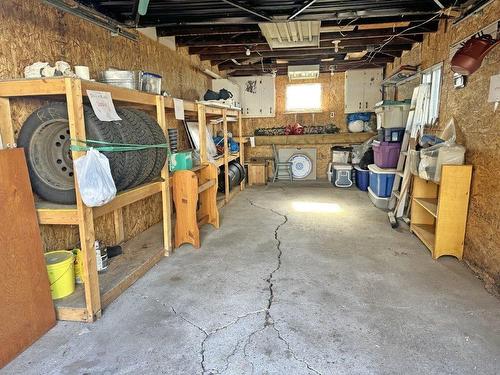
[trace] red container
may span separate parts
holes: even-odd
[[[396,168],[398,163],[401,145],[401,143],[386,142],[382,142],[374,141],[372,146],[374,153],[374,161],[377,166],[381,168]]]

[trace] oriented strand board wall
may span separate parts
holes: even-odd
[[[336,73],[332,76],[329,74],[321,74],[318,80],[314,80],[296,81],[290,82],[287,76],[278,76],[276,79],[276,117],[272,118],[255,118],[243,120],[243,133],[246,135],[253,135],[256,128],[265,128],[286,126],[296,121],[303,125],[320,125],[335,124],[343,131],[347,131],[344,109],[344,85],[345,77],[344,73]],[[321,113],[309,114],[289,114],[285,113],[285,96],[287,84],[312,83],[318,83],[322,83],[322,109]],[[330,145],[317,145],[317,176],[322,178],[326,177],[327,166],[331,159],[330,150]],[[271,146],[258,146],[254,148],[247,147],[248,152],[247,157],[272,156],[272,151]],[[334,118],[330,117],[331,112],[334,112]]]
[[[64,60],[73,65],[88,65],[93,78],[98,72],[109,67],[131,70],[139,69],[163,75],[163,88],[176,97],[192,100],[199,98],[210,85],[210,79],[200,71],[200,67],[210,68],[210,64],[188,54],[186,49],[174,51],[140,34],[139,42],[134,42],[121,37],[112,37],[109,32],[90,23],[60,12],[38,0],[1,0],[0,5],[0,79],[18,78],[23,76],[24,67],[36,61],[46,61],[52,64],[59,60]],[[129,238],[161,220],[161,201],[158,195],[124,208],[125,225]],[[78,243],[78,232],[76,227],[42,226],[42,235],[48,248],[67,248]],[[45,102],[39,100],[24,99],[13,101],[12,107],[15,127],[17,132],[26,118],[33,110]],[[110,215],[96,220],[96,236],[109,244],[114,243],[113,221]],[[179,126],[178,122],[170,118],[168,122],[170,128]],[[180,138],[184,140],[182,127],[180,127]]]
[[[458,136],[458,142],[466,146],[466,162],[474,167],[470,204],[467,227],[464,256],[465,260],[485,281],[494,290],[500,292],[500,192],[497,185],[500,178],[500,114],[493,112],[493,103],[486,103],[491,75],[500,74],[500,47],[496,47],[484,60],[481,68],[469,77],[466,88],[457,90],[453,88],[452,73],[450,66],[449,46],[459,41],[500,18],[500,1],[495,1],[476,16],[471,17],[457,26],[442,21],[438,32],[425,37],[422,44],[388,66],[387,75],[402,64],[422,64],[422,70],[443,61],[444,65],[440,107],[440,126],[444,126],[450,119],[454,118]]]

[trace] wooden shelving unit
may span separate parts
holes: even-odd
[[[411,223],[410,230],[428,247],[434,260],[444,255],[451,255],[462,259],[470,189],[472,170],[472,166],[468,165],[463,166],[449,165],[443,165],[441,173],[441,180],[439,185],[414,175],[411,214]]]
[[[217,205],[219,209],[230,201],[236,194],[236,190],[231,192],[229,189],[229,181],[228,166],[230,162],[239,158],[242,165],[244,164],[244,145],[245,141],[242,136],[242,122],[241,111],[237,110],[217,107],[212,107],[208,104],[204,104],[198,103],[198,119],[200,139],[200,153],[201,163],[205,164],[210,162],[208,158],[206,147],[206,139],[207,119],[208,115],[222,117],[222,125],[224,141],[224,152],[223,157],[215,160],[215,165],[219,167],[224,166],[225,190],[223,199],[218,199]],[[233,137],[238,138],[239,146],[239,152],[234,153],[230,153],[228,145],[228,116],[237,117],[237,134],[233,133]],[[239,190],[244,190],[246,178],[241,182]]]
[[[76,205],[70,206],[52,204],[47,202],[36,202],[39,224],[58,225],[78,225],[83,261],[82,277],[85,284],[78,287],[75,293],[65,298],[55,301],[57,317],[63,320],[92,321],[100,317],[103,307],[107,305],[172,249],[171,240],[171,205],[168,168],[165,164],[159,180],[119,193],[113,201],[101,207],[89,208],[83,204],[77,187],[76,190]],[[70,78],[60,78],[11,80],[0,82],[0,130],[3,141],[13,146],[15,141],[11,117],[10,98],[27,97],[39,97],[65,99],[67,103],[70,135],[72,139],[86,139],[83,106],[86,90],[109,91],[115,103],[143,108],[156,109],[157,121],[167,136],[165,118],[165,97],[94,82]],[[96,266],[94,218],[113,212],[115,236],[118,243],[123,243],[125,236],[122,208],[156,193],[162,193],[162,202],[163,220],[162,224],[152,228],[123,244],[123,255],[113,260],[107,273],[99,275]],[[73,161],[82,156],[84,152],[72,151]],[[75,173],[75,186],[78,186]]]
[[[78,285],[74,294],[54,302],[58,319],[92,322],[101,316],[102,308],[109,304],[164,256],[169,255],[172,250],[171,195],[171,179],[166,162],[160,179],[120,193],[109,203],[101,207],[89,208],[84,205],[77,189],[76,194],[76,205],[60,205],[42,201],[36,202],[39,223],[47,225],[78,225],[83,260],[83,285]],[[93,90],[110,92],[114,103],[123,106],[131,106],[155,111],[157,121],[168,139],[166,123],[166,114],[174,111],[174,104],[172,98],[155,95],[96,82],[64,77],[55,78],[25,79],[0,81],[0,134],[3,141],[8,147],[15,147],[15,139],[11,113],[10,98],[32,97],[63,100],[67,102],[70,135],[72,139],[86,139],[83,111],[83,103],[87,95],[86,90]],[[157,193],[162,193],[162,202],[163,222],[153,227],[124,243],[125,236],[122,208]],[[123,254],[111,261],[107,273],[98,274],[96,268],[94,219],[109,213],[113,213],[115,236],[118,243],[122,243]],[[202,165],[207,163],[205,138],[206,118],[223,116],[225,133],[225,153],[223,159],[224,165],[240,155],[229,155],[227,148],[227,115],[239,117],[239,127],[241,135],[241,119],[240,112],[236,110],[209,106],[189,101],[184,101],[184,110],[189,114],[198,116],[200,125]],[[73,161],[82,156],[84,152],[72,151]]]

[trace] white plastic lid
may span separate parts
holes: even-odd
[[[354,168],[359,171],[363,171],[365,172],[369,170],[363,169],[358,165],[355,165]]]
[[[370,164],[369,166],[368,164],[368,169],[372,172],[379,174],[394,174],[398,171],[395,169],[391,169],[381,168],[376,165],[376,164]]]
[[[339,163],[334,163],[333,166],[334,169],[337,170],[352,170],[352,168],[353,168],[351,164]]]

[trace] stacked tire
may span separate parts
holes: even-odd
[[[239,185],[246,177],[246,173],[244,168],[238,161],[234,161],[229,163],[228,167],[229,185],[230,192],[234,187]],[[218,185],[219,191],[224,192],[225,190],[225,175],[224,168],[221,168],[218,180]]]
[[[38,196],[47,201],[63,204],[74,204],[76,200],[74,182],[74,173],[70,147],[71,143],[66,102],[53,102],[38,109],[31,114],[22,126],[18,139],[18,147],[24,147],[33,189]],[[144,112],[136,109],[122,108],[117,108],[117,112],[122,120],[109,122],[101,121],[96,117],[91,107],[85,105],[83,109],[86,130],[87,146],[99,147],[103,144],[88,142],[93,141],[113,143],[146,145],[165,144],[166,140],[164,133],[156,121]],[[150,148],[143,150],[112,152],[102,152],[109,159],[112,176],[118,191],[126,190],[151,181],[159,177],[167,158],[167,151],[163,148]]]

